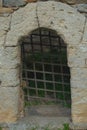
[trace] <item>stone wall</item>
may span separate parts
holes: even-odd
[[[19,6],[23,6],[26,5],[28,2],[36,2],[36,1],[41,1],[41,0],[0,0],[0,5],[5,6],[5,7],[19,7]],[[72,4],[87,4],[87,0],[54,0],[54,1],[60,1],[60,2],[66,3],[72,5]],[[43,2],[44,0],[42,0]],[[46,2],[47,0],[45,0]],[[48,0],[49,1],[49,0]]]
[[[74,125],[87,128],[87,25],[86,18],[75,9],[66,4],[65,4],[58,2],[49,1],[47,2],[29,3],[24,7],[19,9],[13,13],[5,15],[5,17],[0,17],[0,70],[0,123],[12,123],[17,121],[17,120],[20,116],[20,110],[21,112],[20,105],[22,109],[23,108],[20,97],[21,95],[21,89],[20,68],[21,64],[20,57],[20,43],[22,37],[23,39],[23,36],[27,36],[32,31],[40,27],[44,27],[50,29],[55,30],[62,38],[67,45],[68,65],[70,67],[71,75],[71,86],[72,108],[72,121]]]

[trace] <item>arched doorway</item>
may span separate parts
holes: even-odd
[[[22,42],[21,46],[22,62],[22,79],[24,83],[23,89],[24,89],[25,98],[25,102],[27,105],[32,104],[39,104],[44,102],[46,104],[55,102],[56,103],[60,103],[64,106],[71,107],[71,99],[70,80],[70,72],[69,68],[67,64],[67,47],[66,45],[60,36],[58,36],[56,32],[52,30],[44,28],[40,28],[31,32],[31,34],[25,38],[24,39]]]
[[[86,62],[87,56],[86,57],[87,49],[86,41],[87,43],[86,33],[87,27],[86,18],[75,10],[75,9],[65,4],[59,2],[49,1],[47,2],[39,2],[37,7],[37,3],[28,4],[28,5],[18,10],[13,13],[11,19],[10,18],[5,18],[5,22],[4,23],[1,19],[1,23],[4,28],[1,28],[2,34],[0,38],[1,39],[0,56],[1,61],[0,65],[1,77],[0,76],[1,85],[0,90],[1,94],[4,93],[1,97],[0,112],[0,122],[15,122],[18,118],[20,114],[19,110],[20,102],[19,97],[21,96],[19,92],[21,87],[20,80],[20,74],[19,72],[21,64],[20,59],[20,53],[19,48],[20,40],[24,37],[31,33],[31,32],[37,28],[42,27],[49,28],[55,30],[64,41],[67,45],[67,51],[68,59],[67,61],[70,68],[71,76],[71,89],[72,105],[71,103],[72,111],[72,122],[75,124],[85,124],[86,121],[87,123],[87,104],[85,99],[84,101],[84,96],[86,99],[87,91],[87,84],[86,76],[87,74],[87,66]],[[6,117],[6,112],[8,115],[8,117]],[[13,96],[7,96],[11,94]],[[5,25],[6,21],[8,21],[7,24],[6,23]],[[8,105],[7,107],[7,103],[8,101]]]

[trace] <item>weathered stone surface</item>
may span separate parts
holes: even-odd
[[[61,1],[68,4],[76,4],[76,0],[59,0]]]
[[[71,68],[71,87],[74,88],[83,88],[83,89],[87,88],[87,68]]]
[[[25,7],[20,9],[13,14],[12,16],[11,29],[8,33],[6,41],[6,46],[11,46],[16,45],[18,44],[18,40],[23,36],[28,35],[28,33],[29,33],[33,30],[37,28],[38,28],[38,24],[36,16],[36,8],[37,4],[36,3],[33,3],[29,4]]]
[[[14,87],[20,84],[20,82],[19,75],[20,77],[19,72],[19,68],[15,68],[17,69],[0,69],[0,84],[1,86],[0,87]]]
[[[87,13],[87,4],[79,4],[76,6],[78,11],[82,13]]]
[[[9,7],[14,6],[12,7],[17,6],[22,6],[26,4],[25,0],[4,0],[3,3],[4,6],[8,6]]]
[[[13,14],[13,9],[11,8],[6,8],[0,7],[0,16],[9,16],[12,12]]]
[[[59,0],[62,2],[69,4],[82,4],[83,2],[83,4],[87,3],[87,0]]]
[[[8,68],[6,69],[11,68],[15,68],[20,65],[20,59],[21,57],[20,56],[21,52],[19,47],[8,47],[4,48],[2,45],[0,48],[0,70],[2,67],[2,69],[6,68],[4,69]],[[3,44],[2,41],[1,44]]]
[[[82,46],[83,44],[87,45],[87,22],[86,20],[84,31],[82,41]]]
[[[4,32],[8,31],[7,35],[5,40],[2,38],[0,42],[1,46],[0,47],[0,89],[1,89],[0,93],[3,93],[3,95],[2,95],[0,94],[0,101],[5,100],[7,101],[4,104],[0,103],[1,107],[0,112],[0,121],[5,122],[15,121],[17,118],[17,112],[18,107],[17,105],[18,101],[18,97],[16,100],[16,93],[17,92],[19,91],[14,90],[15,86],[20,85],[19,68],[15,68],[20,64],[20,50],[16,47],[21,42],[20,38],[24,37],[22,36],[27,36],[32,31],[39,27],[43,27],[52,29],[56,31],[64,40],[68,46],[67,50],[68,58],[68,66],[72,68],[71,71],[71,80],[72,106],[72,110],[73,122],[76,123],[86,123],[87,121],[87,114],[85,114],[87,110],[87,88],[86,90],[87,83],[86,76],[87,72],[86,67],[87,69],[87,31],[86,18],[79,13],[68,5],[57,2],[50,1],[48,2],[39,2],[39,4],[33,3],[29,4],[25,7],[20,9],[12,14],[12,19],[9,17],[3,19],[1,17],[0,22],[2,26],[0,26],[0,30],[3,30],[0,35],[1,37],[6,35]],[[9,100],[14,101],[14,105],[13,103],[11,107],[13,109],[13,113],[11,116],[12,110],[10,114],[10,104],[8,110],[8,106],[6,110],[6,104],[8,104]],[[5,48],[3,46],[5,42]],[[12,96],[13,95],[12,99],[9,98]],[[8,115],[6,119],[6,114]],[[16,102],[16,106],[15,105],[15,100]],[[13,108],[14,107],[12,106],[17,107],[15,108]],[[12,90],[17,91],[15,92]],[[11,93],[12,95],[8,94]],[[5,107],[5,109],[2,108]],[[10,31],[9,29],[10,26]],[[84,70],[79,70],[82,69]],[[15,99],[14,97],[15,94]],[[81,104],[81,109],[80,107]]]
[[[7,17],[0,17],[0,31],[3,30],[4,31],[8,31],[10,27],[10,24],[11,16]]]
[[[0,31],[0,49],[2,45],[3,46],[5,43],[5,36],[6,32],[4,31]]]
[[[87,60],[87,45],[85,44],[79,44],[81,45],[76,46],[78,45],[74,46],[68,46],[67,48],[68,62],[68,66],[71,67],[87,67],[87,62],[86,64]]]
[[[39,2],[38,5],[37,11],[39,22],[40,27],[43,27],[50,28],[57,31],[57,32],[64,40],[67,44],[75,45],[80,44],[80,42],[82,35],[85,22],[85,17],[78,12],[74,9],[68,5],[60,3],[61,2],[55,2],[52,1],[48,2],[43,2],[45,3]]]
[[[58,2],[48,1],[50,2],[39,2],[37,10],[37,13],[36,10],[37,4],[35,3],[28,4],[27,6],[15,12],[12,16],[12,20],[11,29],[8,34],[7,37],[6,46],[17,45],[17,42],[20,37],[26,35],[32,31],[33,30],[37,28],[38,28],[38,24],[42,27],[50,28],[57,31],[58,34],[64,39],[67,44],[80,44],[80,39],[81,41],[84,25],[85,21],[85,17],[69,6]],[[37,16],[38,14],[38,19],[36,18]]]
[[[76,0],[76,4],[83,4],[81,3],[86,4],[87,4],[87,0]]]
[[[87,88],[72,88],[72,119],[74,124],[76,124],[81,123],[82,124],[83,122],[83,124],[86,123],[87,123]]]
[[[71,80],[77,80],[79,82],[80,81],[87,82],[87,68],[71,68]],[[86,84],[85,89],[87,86]],[[81,86],[82,88],[82,83]]]
[[[1,38],[6,35],[6,31],[2,30],[0,32],[0,38]],[[0,39],[0,41],[1,41],[1,40]]]
[[[13,87],[15,88],[11,87],[0,87],[0,123],[4,123],[4,122],[8,123],[15,122],[17,120],[18,116],[18,112],[19,98],[19,87]]]
[[[3,4],[2,0],[0,0],[0,6],[1,8]]]
[[[34,23],[37,23],[37,19],[36,19],[36,6],[38,5],[36,3],[30,3],[30,4],[28,4],[24,8],[21,8],[12,14],[12,21],[11,21],[11,26],[12,26],[12,28],[15,28],[17,25],[20,25],[21,23],[24,24],[24,27],[27,23],[26,22],[29,22],[29,26],[31,26],[32,25],[32,23],[34,24],[37,25],[37,24]],[[32,23],[30,23],[31,21]],[[29,21],[29,20],[31,20]],[[32,16],[32,17],[31,17]],[[28,20],[28,21],[27,20]]]
[[[82,80],[84,81],[82,81],[80,77],[80,80],[71,80],[71,87],[74,88],[84,88],[82,89],[87,88],[87,81]]]

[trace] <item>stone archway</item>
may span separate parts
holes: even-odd
[[[1,30],[0,39],[1,43],[0,44],[0,93],[0,122],[3,123],[14,122],[18,119],[19,111],[19,101],[20,93],[19,95],[20,83],[20,73],[19,75],[20,69],[20,58],[19,41],[22,37],[27,35],[31,33],[31,31],[35,30],[36,28],[43,27],[54,30],[60,35],[67,45],[68,65],[70,67],[71,71],[71,77],[72,107],[72,120],[74,124],[86,125],[87,119],[87,111],[86,113],[87,107],[87,87],[86,89],[87,83],[87,52],[87,38],[86,34],[87,28],[86,21],[85,17],[69,6],[65,4],[58,2],[49,1],[47,2],[43,2],[33,3],[29,4],[23,8],[21,8],[10,16],[1,20],[1,22],[4,20],[3,25],[0,29]],[[6,114],[8,115],[6,118]]]

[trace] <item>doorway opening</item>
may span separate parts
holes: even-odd
[[[23,89],[24,91],[25,101],[25,105],[29,105],[48,104],[61,104],[65,107],[71,107],[71,100],[70,81],[70,70],[68,66],[67,65],[67,47],[63,40],[60,36],[58,36],[56,32],[52,30],[44,28],[39,28],[35,30],[28,36],[26,37],[22,40],[21,48],[22,62],[22,80],[24,83]]]

